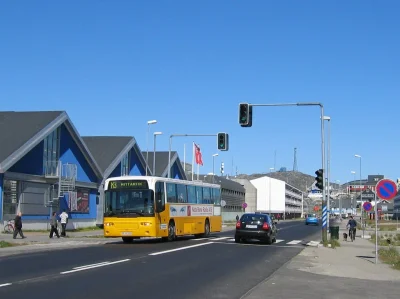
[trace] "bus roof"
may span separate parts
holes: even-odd
[[[106,179],[104,186],[105,190],[108,188],[108,184],[110,181],[114,181],[135,180],[147,180],[150,184],[150,182],[153,183],[158,181],[163,182],[177,183],[190,185],[199,186],[211,187],[216,188],[220,188],[221,186],[217,184],[214,184],[206,183],[202,181],[193,181],[176,179],[160,177],[150,176],[120,176],[118,177],[114,177]]]

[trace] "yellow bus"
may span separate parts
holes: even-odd
[[[123,241],[127,243],[142,237],[150,237],[161,238],[166,241],[174,241],[178,236],[191,235],[198,237],[208,237],[211,232],[220,232],[222,228],[221,201],[221,185],[199,182],[148,176],[124,176],[106,179],[104,189],[105,193],[104,214],[104,237],[122,237]]]

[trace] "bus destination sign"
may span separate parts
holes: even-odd
[[[148,184],[146,180],[120,180],[118,181],[110,181],[109,184],[109,188],[110,190],[119,189],[148,189]]]

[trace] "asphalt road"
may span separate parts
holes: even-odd
[[[277,244],[264,245],[257,242],[244,244],[233,243],[234,230],[216,234],[206,239],[183,238],[175,242],[165,243],[155,240],[141,240],[128,245],[118,241],[110,244],[81,248],[61,250],[4,257],[0,258],[0,297],[24,298],[23,296],[38,298],[55,295],[58,299],[69,298],[109,298],[115,296],[150,298],[240,298],[254,287],[272,274],[289,260],[300,252],[308,242],[320,240],[321,227],[307,226],[302,222],[280,222]]]

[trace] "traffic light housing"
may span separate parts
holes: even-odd
[[[316,176],[315,181],[316,179],[316,187],[320,189],[321,190],[325,189],[324,188],[323,175],[323,169],[320,169],[315,172]]]
[[[218,150],[224,151],[228,151],[229,147],[229,135],[226,133],[222,133],[222,132],[217,134],[217,146]]]
[[[243,127],[251,127],[252,125],[252,107],[250,104],[246,103],[240,103],[239,106],[239,124]]]

